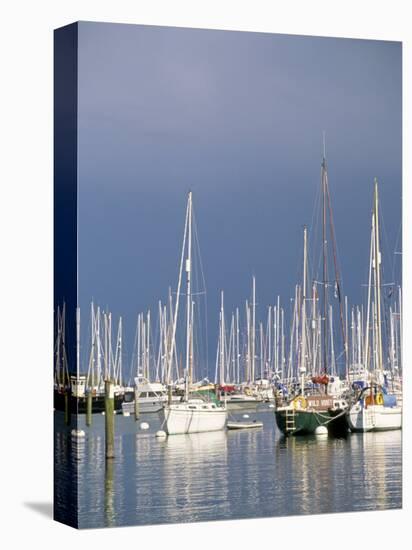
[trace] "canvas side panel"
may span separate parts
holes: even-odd
[[[73,460],[71,430],[76,427],[77,420],[70,393],[69,377],[76,372],[76,317],[77,295],[77,117],[78,25],[75,23],[54,31],[54,37],[54,359],[54,519],[74,527],[78,527],[78,506],[77,463]]]

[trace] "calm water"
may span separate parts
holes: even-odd
[[[104,416],[93,414],[93,426],[87,429],[84,416],[79,416],[79,428],[85,429],[86,437],[78,440],[72,438],[61,413],[55,412],[55,459],[56,481],[55,500],[56,516],[64,514],[74,516],[74,507],[67,504],[70,498],[79,505],[79,526],[83,528],[245,518],[398,508],[402,506],[401,477],[401,431],[350,435],[345,439],[319,438],[308,436],[285,438],[276,429],[273,410],[247,414],[264,422],[262,429],[173,436],[159,441],[154,435],[161,425],[157,414],[142,415],[137,423],[130,417],[116,416],[116,458],[106,463],[104,455]],[[149,422],[150,430],[141,431],[140,422]]]

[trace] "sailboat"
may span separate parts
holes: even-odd
[[[160,413],[163,418],[162,424],[168,435],[197,433],[223,430],[226,426],[227,416],[226,404],[220,405],[214,402],[208,402],[202,399],[190,397],[190,387],[192,382],[193,372],[193,307],[191,283],[192,279],[192,219],[193,215],[192,204],[192,193],[189,191],[186,212],[185,226],[180,266],[176,302],[174,314],[172,341],[169,357],[169,363],[168,367],[170,373],[173,359],[181,282],[183,273],[183,262],[185,266],[186,281],[186,359],[184,395],[179,403],[167,402]],[[182,262],[186,256],[186,261]]]
[[[323,316],[323,345],[322,370],[317,376],[313,376],[317,369],[315,354],[310,355],[310,351],[308,343],[308,317],[306,307],[307,297],[307,227],[304,228],[303,279],[301,299],[299,297],[300,325],[300,336],[298,360],[298,373],[300,384],[298,392],[284,402],[278,400],[275,412],[275,416],[277,425],[284,435],[302,435],[318,433],[320,431],[326,433],[330,432],[336,435],[345,434],[348,430],[346,415],[348,404],[344,396],[345,386],[337,375],[328,375],[328,333],[332,336],[332,332],[328,326],[328,322],[331,318],[327,304],[327,291],[326,222],[326,200],[329,196],[325,154],[322,163],[321,177],[323,201],[323,286],[324,293],[323,300],[324,309]],[[308,376],[308,366],[311,366],[312,377]],[[331,209],[329,203],[329,216],[331,216]],[[316,323],[314,314],[312,321]]]
[[[387,375],[383,367],[381,287],[381,257],[379,231],[379,207],[378,184],[375,178],[374,191],[374,202],[372,218],[370,258],[368,290],[368,304],[366,334],[365,333],[366,369],[371,361],[369,357],[370,351],[369,337],[370,327],[370,317],[372,317],[373,358],[374,368],[369,370],[363,380],[355,382],[361,390],[356,401],[350,408],[347,414],[350,430],[356,432],[381,431],[401,429],[402,420],[402,407],[397,404],[397,396],[388,392]],[[371,299],[371,290],[373,286],[373,303]]]

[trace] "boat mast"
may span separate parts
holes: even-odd
[[[403,332],[402,309],[402,293],[400,285],[399,287],[399,299],[398,297],[399,303],[399,345],[398,364],[399,368],[398,375],[403,375],[403,362],[402,364],[403,358]],[[64,334],[64,328],[63,330],[63,336]]]
[[[88,388],[93,387],[95,383],[94,379],[95,375],[95,344],[96,346],[95,337],[95,324],[94,305],[91,301],[91,350],[89,359],[89,363],[87,377],[87,384]]]
[[[379,215],[378,210],[379,206],[378,199],[378,183],[375,177],[375,192],[374,201],[375,223],[375,293],[376,313],[377,333],[376,337],[377,355],[377,368],[380,373],[383,369],[382,352],[382,342],[381,319],[381,297],[380,293],[381,283],[381,276],[380,272],[381,256],[379,242]]]
[[[303,284],[302,307],[301,336],[301,357],[300,372],[302,377],[301,382],[302,385],[301,390],[302,395],[304,395],[304,380],[306,372],[306,293],[307,271],[307,229],[304,225],[304,247],[303,270]]]
[[[237,375],[236,380],[239,385],[240,381],[240,353],[239,338],[240,334],[239,325],[239,310],[240,309],[236,308],[236,365]]]
[[[97,356],[97,364],[96,368],[97,370],[96,385],[99,386],[101,385],[101,352],[100,329],[100,306],[98,306],[97,309],[96,320],[95,318],[96,326],[96,334]]]
[[[272,308],[271,306],[268,307],[267,332],[266,341],[267,339],[266,348],[266,367],[267,375],[269,378],[269,374],[272,370],[271,361],[271,347],[272,343],[271,338],[271,316]]]
[[[370,351],[369,337],[370,327],[371,298],[372,276],[372,271],[374,259],[374,246],[375,224],[375,215],[373,212],[372,216],[372,220],[371,233],[369,266],[368,285],[367,310],[366,320],[364,349],[365,351],[365,361],[364,368],[369,371]]]
[[[68,363],[66,351],[65,338],[65,302],[63,302],[61,321],[62,353],[62,358],[63,380],[63,387],[66,388],[70,381],[68,369]]]
[[[151,310],[148,310],[147,315],[147,331],[146,335],[147,341],[146,364],[146,376],[147,380],[150,380],[150,337],[151,323],[150,316],[151,318],[150,311]]]
[[[223,385],[225,384],[225,334],[224,311],[224,293],[222,289],[221,294],[220,322],[219,348],[219,356],[220,362],[219,360],[220,370],[220,384]]]
[[[186,264],[185,266],[186,270],[187,295],[186,312],[186,375],[187,379],[186,388],[186,400],[188,397],[188,387],[192,381],[189,380],[190,372],[190,346],[191,324],[192,298],[191,295],[191,259],[192,223],[192,193],[190,190],[188,197],[188,242]]]
[[[255,278],[253,275],[252,284],[252,324],[251,355],[251,382],[253,383],[255,379],[255,334],[256,312],[256,293]]]
[[[261,321],[259,324],[260,348],[260,378],[263,379],[263,364],[264,360],[263,355],[263,325]]]
[[[232,368],[231,379],[230,377],[231,382],[235,383],[236,379],[236,362],[235,355],[236,351],[235,330],[235,317],[233,312],[232,311],[231,326],[231,333],[230,337],[231,341],[231,362]]]
[[[60,358],[61,336],[61,321],[60,308],[58,305],[57,310],[57,337],[55,351],[56,358],[55,361],[55,382],[60,389],[61,383],[61,365]]]
[[[248,300],[246,300],[246,311],[247,333],[247,352],[246,359],[246,380],[245,380],[248,384],[251,380],[251,336],[250,331],[251,333],[250,325],[251,327],[250,316],[250,307],[248,303]]]
[[[323,208],[322,221],[323,259],[323,332],[323,354],[322,369],[325,374],[327,373],[328,341],[328,336],[327,331],[328,327],[327,318],[328,314],[327,297],[327,247],[326,224],[326,196],[327,176],[325,152],[325,141],[324,144],[324,152],[322,162],[322,190]]]
[[[281,366],[280,368],[281,376],[282,381],[284,377],[285,357],[285,344],[284,323],[284,310],[282,307],[281,312]]]

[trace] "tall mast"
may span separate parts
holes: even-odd
[[[150,332],[151,328],[150,317],[150,310],[148,310],[147,315],[147,332],[146,336],[147,340],[147,344],[146,363],[146,377],[149,381],[150,379]]]
[[[259,324],[260,348],[260,378],[263,379],[263,333],[263,325],[261,321]]]
[[[375,215],[373,212],[372,217],[371,235],[370,248],[369,269],[368,280],[368,288],[367,307],[367,311],[365,333],[364,353],[365,357],[365,363],[364,365],[365,369],[369,369],[370,353],[370,345],[369,341],[370,331],[370,323],[371,301],[372,270],[373,266],[374,258],[374,246],[375,224]]]
[[[222,289],[221,293],[221,297],[220,320],[220,335],[219,354],[220,362],[219,360],[220,368],[220,384],[224,385],[225,381],[225,330],[224,307],[224,293]]]
[[[139,312],[138,316],[137,325],[137,369],[136,376],[138,377],[142,374],[143,374],[141,370],[141,332],[142,334],[141,325],[141,315]]]
[[[101,384],[101,351],[100,330],[100,306],[98,306],[97,308],[96,321],[95,319],[96,325],[96,331],[97,353],[97,378],[96,383],[99,387]]]
[[[87,384],[88,388],[93,387],[95,383],[94,379],[95,373],[95,348],[96,344],[95,337],[95,324],[94,305],[91,301],[91,350],[89,360],[89,364],[87,376]]]
[[[246,301],[246,311],[247,333],[247,343],[246,372],[246,382],[250,382],[251,380],[251,336],[250,331],[251,333],[250,311],[250,307],[247,300]]]
[[[240,357],[239,336],[239,310],[240,309],[236,308],[236,368],[237,374],[236,379],[237,383],[240,383]]]
[[[62,347],[62,357],[63,379],[63,385],[65,388],[69,381],[68,364],[66,352],[65,339],[65,302],[63,302],[61,321],[61,325]]]
[[[194,377],[193,359],[194,349],[194,325],[193,321],[194,317],[194,307],[195,303],[193,299],[191,302],[191,313],[190,336],[190,344],[189,349],[190,353],[189,360],[189,388],[191,383],[193,383]]]
[[[272,343],[271,338],[271,316],[272,308],[270,305],[268,309],[267,330],[267,342],[266,365],[266,369],[268,372],[272,370],[271,367],[271,347]]]
[[[303,285],[302,308],[301,336],[301,369],[306,371],[306,292],[307,270],[307,229],[305,225],[304,230],[304,247],[303,270]],[[303,395],[304,388],[302,388],[302,393]]]
[[[115,365],[114,379],[117,384],[122,385],[122,317],[120,316],[119,320],[117,336],[116,348],[114,365]]]
[[[188,197],[188,241],[186,265],[187,287],[186,322],[186,377],[189,377],[190,365],[190,347],[191,325],[192,298],[191,295],[191,267],[192,227],[192,193],[190,190]]]
[[[57,338],[55,352],[56,357],[55,362],[55,381],[60,388],[61,382],[61,371],[60,358],[61,336],[61,323],[60,308],[58,305],[57,310]]]
[[[375,177],[375,192],[374,201],[375,223],[375,291],[376,313],[377,333],[376,338],[377,360],[377,368],[379,371],[383,371],[382,350],[382,342],[381,319],[381,298],[380,294],[381,284],[380,266],[381,262],[381,256],[379,242],[379,214],[378,207],[379,209],[378,196],[378,184]]]
[[[316,286],[314,283],[312,286],[312,323],[311,327],[312,341],[312,355],[311,372],[312,376],[316,371],[317,359],[317,351],[318,347],[317,336],[317,313],[316,302],[317,298],[316,297]]]
[[[282,381],[284,377],[285,354],[285,345],[284,324],[284,310],[282,307],[281,312],[281,365],[280,369],[281,375]]]
[[[108,313],[104,312],[104,368],[104,379],[105,381],[109,379],[108,368],[108,339],[107,318],[107,314]]]
[[[276,313],[276,343],[275,347],[276,351],[275,356],[276,354],[276,370],[277,372],[281,369],[279,369],[280,361],[280,341],[279,343],[280,337],[280,297],[279,294],[277,298]]]
[[[323,256],[323,334],[323,358],[322,365],[324,373],[327,373],[328,341],[328,337],[327,330],[328,332],[327,319],[328,314],[327,299],[327,246],[326,223],[326,214],[327,210],[326,208],[327,174],[325,152],[325,150],[322,162],[322,201],[323,207],[322,224]]]
[[[256,311],[256,299],[255,301],[256,295],[255,278],[253,275],[252,284],[252,325],[251,356],[251,381],[254,382],[255,378],[255,333]]]
[[[403,354],[402,356],[403,350],[403,332],[402,309],[402,293],[400,285],[399,287],[399,341],[399,349],[398,364],[400,368],[398,372],[398,374],[402,374],[403,376]],[[64,328],[63,330],[63,336],[64,334]]]
[[[112,351],[112,339],[111,341],[112,333],[111,312],[109,312],[108,315],[108,366],[109,378],[111,381],[112,377],[112,366],[113,362]]]

